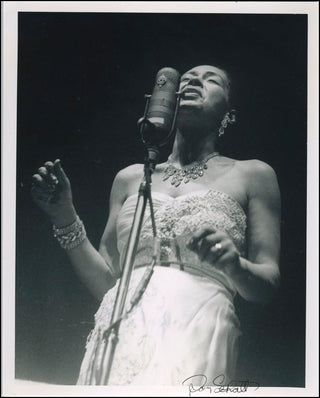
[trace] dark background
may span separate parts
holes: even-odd
[[[144,152],[136,126],[137,120],[142,116],[145,104],[144,95],[152,90],[156,74],[163,66],[171,66],[182,73],[195,65],[212,64],[228,69],[233,81],[233,101],[238,113],[237,125],[227,130],[220,149],[225,155],[241,159],[258,158],[270,164],[277,172],[282,196],[282,248],[281,261],[282,285],[278,296],[265,308],[237,298],[236,303],[243,330],[243,342],[239,375],[267,386],[304,386],[305,324],[306,153],[307,147],[306,120],[307,15],[149,14],[71,13],[33,13],[18,13],[18,88],[16,298],[16,378],[54,383],[75,384],[87,336],[93,325],[93,315],[99,305],[78,280],[66,256],[54,239],[49,221],[33,203],[30,196],[31,177],[45,161],[60,158],[72,184],[75,205],[85,224],[90,241],[97,247],[107,219],[109,194],[113,177],[118,170],[130,164],[142,161]],[[167,147],[161,155],[164,160],[170,152]]]

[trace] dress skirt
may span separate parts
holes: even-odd
[[[233,293],[222,283],[212,278],[196,275],[170,267],[156,266],[152,277],[141,299],[126,319],[122,320],[119,331],[119,339],[116,348],[108,385],[157,385],[180,386],[189,378],[195,375],[204,375],[207,379],[207,385],[213,384],[213,380],[220,375],[225,381],[232,380],[237,363],[239,338],[241,334],[239,322],[233,303]],[[93,385],[98,384],[97,378],[104,364],[104,359],[100,347],[102,333],[108,328],[119,281],[105,296],[95,316],[95,326],[88,338],[77,385]],[[127,298],[131,298],[144,272],[144,268],[138,268],[133,271]]]

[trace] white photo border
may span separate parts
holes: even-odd
[[[65,386],[28,382],[14,379],[14,371],[15,289],[15,243],[16,191],[16,121],[17,99],[17,24],[19,11],[68,12],[138,12],[153,13],[157,12],[178,13],[193,13],[196,8],[197,13],[270,14],[308,14],[308,106],[307,201],[307,274],[306,353],[306,388],[268,388],[262,387],[257,391],[248,390],[243,396],[318,396],[318,354],[319,350],[318,343],[319,322],[318,315],[319,304],[318,285],[318,210],[319,206],[318,195],[318,145],[319,118],[318,67],[318,26],[318,2],[107,2],[82,1],[78,2],[35,2],[29,1],[15,2],[1,1],[2,11],[2,145],[2,298],[2,396],[168,396],[189,396],[188,390],[184,387],[139,388],[135,387],[95,387]]]

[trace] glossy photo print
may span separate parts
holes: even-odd
[[[309,81],[317,78],[311,43],[316,4],[296,3],[296,11],[267,2],[255,3],[243,9],[240,2],[224,9],[219,2],[186,9],[183,3],[168,2],[168,8],[140,8],[111,6],[104,2],[76,2],[69,7],[29,8],[28,2],[19,2],[20,7],[4,2],[6,39],[4,48],[5,106],[3,132],[5,172],[13,188],[3,185],[8,206],[2,210],[13,217],[7,238],[14,235],[14,242],[5,246],[9,253],[3,265],[8,291],[3,303],[8,321],[4,322],[7,368],[2,377],[8,393],[23,396],[33,393],[90,396],[148,393],[152,396],[262,395],[313,394],[315,389],[308,344],[314,337],[308,314],[315,304],[316,247],[310,239],[308,215],[314,199],[307,182],[313,170],[315,137]],[[10,50],[10,28],[15,32],[16,60]]]

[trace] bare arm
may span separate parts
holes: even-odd
[[[280,194],[276,176],[271,167],[261,162],[257,162],[255,169],[251,173],[248,194],[248,231],[247,235],[248,247],[248,259],[240,258],[240,266],[234,274],[233,280],[240,295],[247,300],[263,303],[269,302],[279,285],[280,279],[279,265],[280,241]]]
[[[34,175],[33,178],[35,185],[32,190],[32,195],[36,203],[46,212],[53,224],[60,228],[73,223],[76,217],[76,211],[73,205],[70,183],[61,166],[59,160],[54,163],[48,161],[45,166],[39,169],[38,174]],[[72,249],[66,251],[71,262],[80,279],[84,282],[92,294],[97,298],[101,300],[107,291],[114,286],[119,273],[117,264],[118,256],[115,243],[109,245],[110,251],[104,250],[97,251],[86,237],[79,245]],[[110,208],[109,217],[103,239],[104,243],[107,238],[114,243],[116,239],[115,232],[116,218],[125,197],[125,190],[123,186],[123,180],[119,174],[115,179],[110,197]],[[60,188],[59,197],[50,201],[50,197],[45,198],[47,185],[53,175],[58,179]]]
[[[114,181],[111,192],[110,196],[109,215],[108,221],[101,239],[99,247],[99,251],[100,255],[104,258],[107,263],[112,264],[113,273],[116,278],[119,278],[121,273],[120,266],[120,256],[117,247],[117,243],[116,228],[117,218],[121,208],[127,196],[128,175],[126,170],[121,170],[117,175]]]
[[[107,223],[99,246],[99,250],[95,250],[87,238],[83,244],[72,250],[68,251],[69,257],[77,272],[80,278],[87,286],[94,296],[101,300],[107,291],[114,286],[116,279],[120,277],[119,257],[119,253],[117,249],[116,228],[117,217],[125,199],[126,191],[126,182],[122,172],[119,172],[115,178],[112,187],[109,204],[109,214]]]
[[[248,259],[241,257],[231,238],[223,231],[218,231],[213,228],[204,228],[194,234],[189,246],[191,250],[197,252],[202,260],[209,261],[214,267],[224,270],[231,278],[238,292],[244,299],[265,304],[269,302],[278,286],[280,278],[279,268],[280,234],[280,195],[276,175],[271,167],[261,161],[251,161],[246,171],[248,186],[247,192],[248,196],[248,209],[247,213],[248,227],[247,241],[248,245]],[[216,248],[219,242],[221,249]]]

